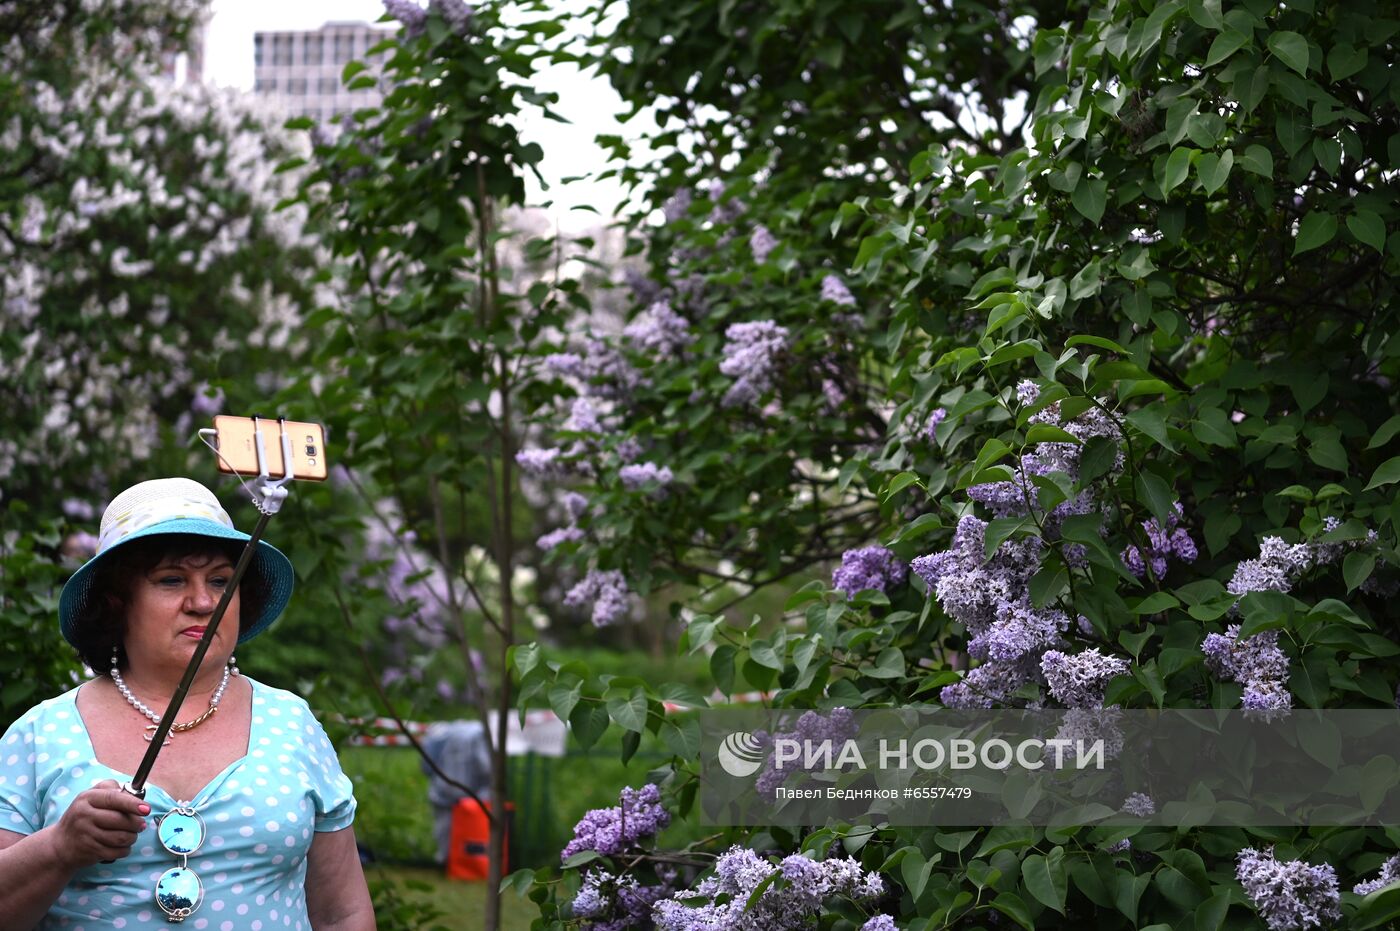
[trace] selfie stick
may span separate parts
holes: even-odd
[[[280,431],[285,476],[277,480],[271,479],[265,456],[262,431],[258,418],[254,417],[256,450],[259,469],[258,483],[254,488],[254,503],[261,515],[241,553],[230,580],[221,596],[190,661],[151,739],[150,744],[131,781],[122,786],[122,790],[144,800],[146,782],[196,674],[215,635],[228,606],[250,562],[263,533],[272,516],[278,512],[288,493],[284,486],[291,480],[292,451],[290,438],[285,429]],[[215,431],[200,430],[201,436]]]

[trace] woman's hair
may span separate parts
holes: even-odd
[[[145,579],[151,570],[167,560],[189,562],[197,568],[224,557],[235,566],[243,548],[243,543],[185,534],[157,534],[127,543],[111,553],[95,570],[90,592],[83,609],[77,614],[73,637],[80,660],[99,674],[110,668],[114,648],[118,648],[118,666],[125,670],[127,658],[123,648],[126,632],[127,614],[131,603],[136,579]],[[247,571],[239,584],[240,618],[256,618],[262,614],[271,594],[265,580],[259,573]]]

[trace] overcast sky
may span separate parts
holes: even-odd
[[[532,204],[550,196],[559,203],[554,212],[563,228],[575,230],[595,224],[594,215],[571,209],[579,204],[591,204],[606,214],[621,197],[621,188],[611,181],[574,183],[566,191],[556,183],[563,177],[597,173],[605,168],[604,154],[593,140],[598,133],[635,134],[644,123],[642,116],[623,127],[613,117],[623,106],[606,80],[580,77],[576,68],[553,67],[540,74],[536,87],[560,93],[559,111],[572,122],[568,125],[549,120],[536,120],[525,127],[526,138],[542,145],[546,156],[540,171],[553,187],[544,195],[528,177]],[[314,29],[329,21],[377,21],[384,11],[381,0],[213,0],[205,52],[205,81],[250,91],[253,85],[253,36],[256,31]]]

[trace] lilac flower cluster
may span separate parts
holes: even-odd
[[[539,537],[536,543],[540,550],[547,552],[562,544],[581,541],[584,537],[584,532],[577,526],[570,525],[565,527],[558,528]]]
[[[594,570],[589,571],[583,580],[574,585],[565,595],[564,604],[569,607],[578,608],[591,603],[591,620],[594,625],[600,627],[611,625],[627,614],[629,589],[621,572],[614,570]]]
[[[1038,400],[1040,392],[1039,386],[1027,379],[1018,383],[1015,388],[1015,393],[1019,404],[1023,406],[1028,406],[1033,404]]]
[[[1194,562],[1198,554],[1197,547],[1186,528],[1179,525],[1185,513],[1180,502],[1175,502],[1173,514],[1169,515],[1166,526],[1162,526],[1155,517],[1143,522],[1141,526],[1149,539],[1145,555],[1136,545],[1129,545],[1122,553],[1123,560],[1132,573],[1141,578],[1150,565],[1153,578],[1160,579],[1166,575],[1168,557],[1174,557],[1183,562]]]
[[[759,225],[752,231],[749,244],[755,264],[763,264],[771,252],[778,246],[778,242],[773,235],[765,226]]]
[[[1134,792],[1127,796],[1121,807],[1122,811],[1135,817],[1146,818],[1152,816],[1156,811],[1155,804],[1152,798],[1144,793]]]
[[[637,491],[649,488],[653,489],[653,494],[664,494],[664,488],[673,481],[673,474],[669,467],[657,465],[649,461],[641,463],[624,465],[619,469],[619,478],[625,488],[630,491]]]
[[[560,460],[561,450],[555,447],[540,449],[522,449],[517,452],[515,458],[516,463],[526,474],[537,477],[555,477],[562,473],[563,464]]]
[[[946,418],[948,413],[945,408],[939,407],[934,410],[930,415],[927,422],[923,428],[922,433],[924,440],[931,442],[935,441],[936,437],[936,429]]]
[[[857,901],[871,901],[885,893],[884,879],[877,871],[866,872],[855,859],[847,858],[815,861],[794,853],[775,865],[737,844],[719,858],[712,873],[692,889],[656,903],[654,917],[658,931],[796,931],[810,927],[812,919],[820,914],[824,901],[841,896]],[[874,916],[863,925],[864,931],[890,931],[894,924],[888,916]],[[776,873],[786,880],[786,884],[769,883],[750,906],[749,899]],[[697,905],[685,904],[698,899],[709,899]]]
[[[1224,635],[1213,633],[1207,636],[1201,646],[1209,670],[1220,678],[1244,685],[1242,704],[1248,714],[1267,720],[1287,714],[1292,706],[1292,697],[1286,687],[1289,669],[1289,658],[1278,645],[1278,630],[1267,630],[1246,638],[1239,637],[1240,625],[1229,625]]]
[[[624,329],[624,335],[637,350],[664,358],[674,358],[680,350],[694,342],[695,336],[691,333],[689,321],[675,312],[668,301],[660,300],[653,303]]]
[[[710,222],[727,225],[737,219],[744,211],[744,204],[735,197],[725,198],[726,187],[723,181],[716,179],[710,182],[708,189],[708,196],[713,205],[709,216]]]
[[[1354,885],[1353,892],[1358,895],[1366,895],[1400,881],[1400,854],[1391,857],[1384,862],[1376,878]]]
[[[663,204],[661,210],[667,223],[673,223],[685,216],[693,202],[693,195],[690,187],[680,187]]]
[[[1258,559],[1240,561],[1233,576],[1226,587],[1230,593],[1241,596],[1251,592],[1271,591],[1288,592],[1296,579],[1315,566],[1315,555],[1312,548],[1307,543],[1288,544],[1279,536],[1267,536],[1260,541],[1260,555]]]
[[[1101,708],[1107,683],[1113,678],[1128,673],[1129,663],[1121,658],[1102,655],[1097,647],[1072,655],[1055,650],[1046,651],[1041,658],[1041,669],[1051,695],[1068,708]]]
[[[411,39],[423,34],[426,27],[427,14],[425,10],[412,0],[383,0],[386,13],[400,23],[407,37]]]
[[[660,883],[643,885],[633,876],[619,876],[602,869],[593,869],[586,875],[582,886],[572,902],[572,910],[575,917],[585,919],[582,928],[586,931],[649,931],[654,928],[652,913],[655,902],[675,894],[675,870],[660,872]]]
[[[1025,516],[1035,507],[1039,507],[1040,493],[1031,477],[1062,473],[1072,482],[1078,481],[1080,457],[1085,443],[1096,437],[1120,438],[1121,434],[1114,422],[1100,409],[1091,407],[1074,419],[1062,421],[1057,401],[1034,414],[1028,422],[1058,426],[1076,438],[1079,442],[1043,442],[1021,456],[1010,480],[986,483],[972,487],[967,494],[971,499],[988,507],[996,517]],[[1071,499],[1060,503],[1046,514],[1043,523],[1044,533],[1053,536],[1067,517],[1095,512],[1097,505],[1087,488]],[[1026,399],[1023,403],[1033,403],[1038,397],[1038,387],[1025,380],[1017,387],[1018,397]],[[1083,546],[1066,547],[1066,555],[1073,561],[1081,557]],[[1121,451],[1116,456],[1115,469],[1121,468],[1123,457]]]
[[[871,589],[887,592],[903,584],[907,577],[908,566],[888,549],[880,545],[844,551],[841,565],[833,573],[832,586],[835,590],[844,592],[849,599],[860,591]]]
[[[596,407],[591,399],[587,397],[579,397],[574,399],[570,407],[570,414],[563,424],[563,430],[574,432],[596,434],[602,434],[606,431]]]
[[[465,37],[470,29],[474,16],[474,10],[462,0],[430,0],[430,9],[442,17],[451,32],[460,37]]]
[[[543,360],[544,368],[557,377],[572,379],[580,383],[581,390],[590,396],[611,399],[626,399],[642,384],[642,375],[617,348],[600,339],[590,337],[585,339],[581,352],[566,352],[549,354]]]
[[[779,355],[784,351],[789,334],[787,329],[770,320],[729,325],[719,371],[735,380],[725,394],[722,402],[725,407],[745,406],[753,403],[772,388]]]
[[[966,514],[955,529],[951,548],[946,551],[919,557],[911,565],[948,616],[964,625],[971,637],[967,651],[975,658],[985,660],[994,668],[943,690],[943,702],[961,707],[989,707],[993,698],[1003,698],[1037,673],[1042,652],[1060,645],[1070,618],[1054,607],[1035,608],[1029,596],[1029,580],[1039,568],[1042,542],[1036,537],[1003,541],[989,559],[984,559],[986,522]],[[968,693],[969,682],[976,694]]]
[[[815,711],[805,712],[797,721],[794,730],[775,734],[770,737],[766,734],[758,735],[771,746],[775,746],[777,740],[788,739],[816,746],[830,740],[833,746],[838,746],[856,737],[856,725],[851,711],[843,707],[839,707],[824,715]],[[800,761],[794,761],[792,766],[780,767],[776,765],[776,754],[770,754],[764,769],[756,779],[756,791],[765,795],[770,794],[793,774],[801,770]]]
[[[1312,865],[1300,860],[1277,861],[1271,848],[1262,852],[1246,847],[1238,853],[1236,877],[1271,931],[1301,931],[1308,928],[1319,928],[1341,919],[1340,895],[1336,873],[1331,865]]]
[[[223,409],[225,402],[225,395],[222,388],[216,388],[211,391],[207,383],[202,382],[195,388],[190,407],[192,413],[205,416],[212,416],[220,413]]]
[[[842,306],[855,306],[856,300],[841,278],[833,274],[827,274],[821,282],[821,300],[835,303]]]
[[[574,837],[561,851],[561,861],[566,861],[576,853],[591,850],[605,856],[613,856],[634,847],[642,838],[653,836],[670,823],[670,814],[661,804],[659,788],[653,784],[648,784],[639,789],[624,787],[621,792],[618,806],[591,810],[574,826]]]

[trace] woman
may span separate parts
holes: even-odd
[[[119,789],[129,782],[232,574],[244,540],[214,496],[196,481],[176,478],[143,482],[116,496],[103,515],[97,553],[66,583],[60,599],[61,632],[99,676],[28,711],[0,740],[0,922],[5,928],[132,929],[189,919],[195,927],[235,931],[271,929],[374,929],[374,918],[351,826],[356,801],[325,734],[302,699],[239,675],[233,648],[262,632],[281,613],[291,594],[294,570],[283,553],[261,541],[193,681],[169,740],[151,772],[144,801]]]

